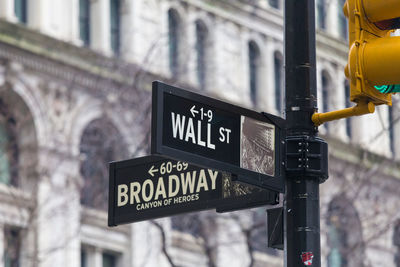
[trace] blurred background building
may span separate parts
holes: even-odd
[[[35,267],[216,266],[283,266],[283,253],[267,248],[265,208],[218,215],[213,211],[107,228],[108,177],[107,162],[149,154],[151,106],[151,81],[159,80],[250,108],[284,116],[283,0],[0,0],[0,259],[0,267]],[[400,212],[398,205],[400,198],[400,130],[397,97],[392,107],[380,106],[374,114],[328,123],[320,128],[320,133],[329,143],[330,179],[321,186],[321,238],[323,267],[400,266]],[[316,0],[318,101],[320,111],[328,111],[351,106],[344,68],[347,61],[347,28],[342,9],[345,0]]]

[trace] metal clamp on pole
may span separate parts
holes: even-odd
[[[346,108],[341,110],[334,111],[323,113],[314,113],[312,116],[312,120],[316,127],[326,122],[355,116],[366,115],[364,114],[374,113],[375,109],[375,105],[371,102],[360,102],[355,106],[350,108]]]
[[[328,145],[324,140],[318,137],[304,136],[291,136],[286,139],[286,170],[288,176],[313,178],[318,179],[320,183],[324,182],[328,177]]]

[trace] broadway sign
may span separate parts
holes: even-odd
[[[270,114],[260,113],[177,88],[160,82],[153,82],[152,123],[152,154],[157,154],[209,168],[231,173],[239,181],[280,192],[284,191],[284,160],[283,156],[284,138],[284,125],[285,121],[281,118]]]
[[[273,192],[233,182],[229,174],[206,168],[197,167],[181,161],[177,161],[156,156],[147,156],[145,157],[110,163],[109,210],[108,225],[111,226],[174,215],[177,214],[215,208],[219,212],[236,210],[271,204],[277,204],[278,194]]]

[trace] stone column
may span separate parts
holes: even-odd
[[[80,39],[79,30],[79,0],[70,0],[69,6],[71,14],[70,21],[69,30],[69,34],[68,39],[72,41],[75,44],[79,44],[81,43]]]
[[[93,49],[103,53],[107,55],[111,55],[111,43],[110,36],[111,38],[110,29],[110,9],[109,0],[92,0],[90,8],[91,13],[90,16],[90,32],[91,46]]]
[[[27,9],[28,25],[35,29],[40,31],[41,32],[46,32],[47,19],[49,18],[49,15],[46,9],[47,9],[47,0],[29,0],[27,4]]]
[[[91,258],[90,261],[91,261],[89,265],[89,266],[98,267],[102,267],[103,262],[102,255],[102,250],[98,248],[95,248]]]
[[[4,0],[0,1],[0,18],[6,19],[7,20],[11,22],[16,22],[17,20],[14,11],[14,0]]]
[[[122,57],[131,61],[135,61],[134,54],[134,44],[135,40],[134,36],[136,34],[134,30],[137,26],[137,22],[139,18],[140,14],[139,10],[136,10],[139,4],[138,1],[134,1],[122,0],[120,6],[120,32],[121,30],[120,39],[121,45],[120,49],[120,53]]]

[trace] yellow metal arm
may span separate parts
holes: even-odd
[[[314,113],[312,116],[312,120],[316,126],[318,126],[326,122],[354,116],[358,116],[371,113],[374,113],[375,109],[375,105],[373,103],[369,102],[360,102],[355,106],[350,108],[346,108],[341,110],[334,111],[323,113]]]

